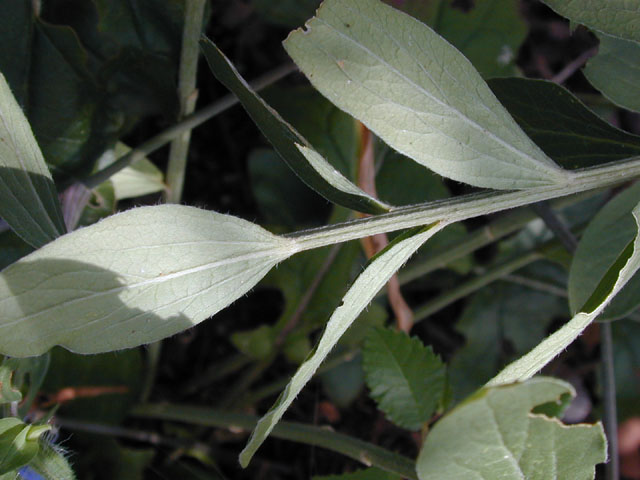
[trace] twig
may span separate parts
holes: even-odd
[[[555,83],[562,84],[570,77],[580,68],[585,64],[587,60],[595,55],[598,51],[598,47],[594,47],[582,53],[582,54],[575,59],[569,63],[559,72],[553,76],[550,80]]]

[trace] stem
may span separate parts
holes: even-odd
[[[278,438],[320,447],[343,454],[368,466],[373,466],[409,479],[416,480],[415,463],[408,458],[364,441],[320,427],[316,427],[298,423],[281,421],[275,427],[271,435]],[[130,413],[134,416],[138,417],[160,419],[195,424],[199,425],[237,430],[250,431],[257,425],[258,417],[244,414],[224,412],[206,408],[164,404],[148,404],[134,407]]]
[[[198,41],[201,33],[205,4],[205,0],[186,0],[185,15],[178,83],[178,95],[181,109],[178,120],[182,119],[194,111],[197,97],[196,82],[199,48]],[[171,144],[166,177],[168,189],[165,193],[165,203],[179,203],[182,195],[191,130],[185,130],[182,134],[173,140]]]
[[[458,300],[467,296],[485,286],[543,257],[542,253],[536,250],[495,266],[487,270],[483,274],[462,283],[438,296],[434,299],[419,307],[414,310],[414,321],[418,322],[425,319],[434,313],[442,309]]]
[[[600,322],[601,346],[601,350],[603,381],[604,407],[603,418],[608,441],[609,461],[606,465],[606,480],[619,480],[619,459],[616,398],[616,390],[614,366],[613,353],[613,344],[611,326],[610,322]]]
[[[347,222],[289,234],[288,237],[296,240],[299,251],[307,250],[387,232],[431,224],[444,220],[448,223],[452,223],[525,205],[620,183],[640,175],[640,156],[625,161],[617,162],[600,167],[583,169],[572,172],[571,180],[568,184],[554,185],[518,191],[497,192],[492,191],[452,198],[413,206],[397,208],[388,213]]]
[[[181,121],[166,129],[123,156],[107,167],[80,181],[88,188],[92,189],[135,161],[141,159],[162,147],[181,135],[184,131],[189,131],[228,109],[238,103],[238,99],[230,94],[225,96],[206,107],[186,117]],[[296,67],[292,64],[285,64],[260,77],[250,84],[254,90],[259,91],[294,71]]]

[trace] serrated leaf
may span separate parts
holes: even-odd
[[[566,324],[547,338],[527,354],[504,368],[500,373],[487,383],[487,386],[496,386],[529,379],[566,348],[578,337],[587,326],[601,314],[611,301],[625,286],[629,282],[640,267],[640,236],[638,232],[640,228],[640,203],[632,211],[636,226],[636,236],[618,256],[605,273],[591,295],[581,307],[579,312]]]
[[[574,313],[578,312],[591,296],[604,276],[620,255],[637,234],[637,226],[631,213],[634,208],[640,201],[640,183],[632,186],[619,194],[605,205],[594,217],[585,230],[574,255],[569,272],[568,292],[570,309]],[[623,317],[637,308],[640,304],[640,275],[635,275],[604,311],[598,319],[609,320]]]
[[[0,72],[0,215],[22,239],[35,247],[39,247],[49,242],[65,232],[65,227],[54,183],[27,120],[12,94],[4,77]]]
[[[640,155],[640,136],[630,134],[611,125],[589,109],[573,94],[558,84],[547,81],[513,77],[488,79],[489,87],[530,138],[551,158],[565,168],[581,168]],[[608,75],[608,84],[614,84],[610,80]]]
[[[49,425],[37,426],[26,424],[14,417],[9,417],[0,419],[0,475],[10,472],[28,463],[35,457],[39,450],[39,446],[38,439],[40,435],[51,428]]]
[[[359,275],[343,298],[342,304],[334,311],[313,354],[301,365],[269,412],[260,419],[239,459],[242,466],[246,467],[256,451],[272,430],[292,402],[348,328],[390,278],[424,242],[447,224],[440,223],[422,229],[417,232],[413,231],[396,239],[384,250],[372,259],[368,267]]]
[[[602,33],[597,35],[600,40],[598,54],[589,60],[583,71],[589,82],[607,98],[620,107],[634,111],[640,112],[640,43],[613,37]],[[638,25],[640,28],[640,13],[639,15]]]
[[[287,51],[316,88],[339,107],[360,120],[392,147],[423,165],[444,176],[477,186],[500,189],[517,189],[568,182],[570,174],[557,166],[524,134],[491,92],[471,63],[454,48],[429,28],[411,17],[376,0],[326,0],[318,11],[317,16],[307,22],[306,28],[293,31],[285,42]]]
[[[368,195],[352,183],[326,161],[321,155],[311,148],[308,142],[290,125],[283,120],[279,114],[265,103],[250,87],[220,50],[209,40],[205,38],[201,43],[204,54],[214,75],[237,96],[242,105],[285,162],[307,185],[332,202],[366,213],[380,213],[390,210],[389,206]]]
[[[412,430],[418,430],[430,419],[442,400],[446,385],[446,367],[430,347],[425,347],[417,337],[410,337],[403,332],[379,328],[369,331],[363,350],[363,366],[365,373],[365,380],[378,407],[396,425]]]
[[[16,262],[0,273],[0,309],[4,312],[0,322],[0,352],[19,357],[38,355],[58,344],[78,353],[95,353],[132,347],[167,337],[201,322],[243,295],[276,264],[296,252],[295,241],[275,236],[258,226],[235,217],[178,205],[166,205],[135,209],[112,216],[96,224],[68,234]]]
[[[568,18],[573,22],[582,24],[600,32],[629,40],[640,41],[640,4],[634,0],[544,0],[542,1],[559,14]]]
[[[571,385],[555,379],[541,377],[532,379],[527,382],[495,388],[486,388],[478,392],[437,422],[427,437],[418,457],[416,469],[420,480],[463,479],[479,478],[509,480],[581,480],[594,479],[595,465],[606,460],[606,441],[601,424],[567,426],[545,416],[530,413],[534,408],[544,403],[555,402],[568,393],[576,396]]]

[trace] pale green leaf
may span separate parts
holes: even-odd
[[[446,386],[446,369],[439,357],[435,355],[430,347],[425,347],[417,337],[410,337],[403,332],[379,328],[370,330],[363,349],[363,366],[367,385],[378,406],[392,422],[399,426],[412,430],[419,430],[431,417],[441,402]]]
[[[240,455],[240,462],[245,468],[256,451],[278,422],[286,410],[348,328],[390,278],[422,244],[435,233],[447,225],[443,222],[423,229],[416,233],[400,237],[393,242],[384,250],[371,260],[370,264],[357,278],[345,295],[341,304],[333,313],[314,352],[306,362],[301,365],[269,412],[263,416],[254,430],[248,443]]]
[[[306,140],[274,110],[265,103],[250,87],[220,50],[207,38],[200,42],[205,56],[214,75],[237,96],[242,105],[285,162],[307,185],[332,202],[366,213],[382,213],[389,210],[389,206],[370,196],[353,184],[325,160],[322,156],[312,149]]]
[[[110,178],[114,191],[116,200],[132,198],[163,191],[166,186],[163,180],[163,173],[150,161],[145,157],[136,159],[128,166],[114,174]],[[105,168],[119,158],[127,154],[131,149],[123,143],[118,142],[113,149],[105,152],[98,162],[100,169]]]
[[[640,43],[621,39],[603,34],[598,34],[600,41],[598,54],[589,61],[582,71],[592,85],[600,91],[603,95],[614,103],[624,108],[635,111],[640,113]]]
[[[376,0],[326,0],[314,18],[307,22],[306,28],[294,31],[284,43],[287,51],[316,88],[339,107],[360,120],[393,148],[444,176],[477,186],[501,189],[517,189],[568,182],[570,174],[557,166],[529,139],[497,100],[479,74],[464,56],[429,28],[411,17]]]
[[[575,314],[579,311],[591,296],[607,272],[637,233],[637,227],[631,212],[640,201],[640,182],[623,191],[605,205],[590,222],[583,234],[573,258],[569,272],[568,293],[571,312]],[[615,298],[598,319],[609,320],[622,317],[634,310],[640,303],[640,276],[636,275]]]
[[[70,465],[61,449],[46,442],[41,440],[39,450],[35,457],[29,463],[28,468],[47,480],[75,480],[76,478]]]
[[[635,0],[542,0],[546,4],[559,14],[568,18],[573,22],[585,25],[595,30],[618,37],[636,41],[640,41],[640,3]]]
[[[178,205],[165,205],[130,210],[64,236],[16,262],[0,273],[0,352],[14,356],[37,355],[58,344],[78,353],[95,353],[132,347],[167,337],[201,322],[246,293],[277,263],[296,252],[298,247],[294,241],[273,235],[255,224],[230,216]]]
[[[0,365],[0,405],[15,402],[21,401],[22,395],[19,389],[15,388],[13,380],[14,372],[13,364],[9,363],[6,358]]]
[[[527,354],[504,368],[500,373],[487,383],[488,387],[522,381],[530,378],[571,344],[593,320],[599,316],[611,301],[631,279],[640,266],[640,236],[638,232],[640,225],[640,204],[634,208],[632,213],[636,224],[636,236],[619,255],[603,276],[596,288],[577,314],[566,324],[547,338]]]
[[[35,247],[39,247],[49,242],[65,232],[65,227],[54,183],[27,120],[12,94],[4,77],[0,72],[0,215],[23,240]]]
[[[606,441],[601,424],[566,426],[543,415],[530,413],[534,408],[545,403],[562,401],[562,397],[575,394],[571,385],[556,379],[538,377],[523,383],[493,388],[486,388],[473,395],[439,421],[428,435],[417,460],[417,471],[419,480],[465,479],[538,480],[581,480],[594,479],[595,465],[606,460]]]
[[[37,426],[26,424],[14,417],[9,417],[0,419],[0,474],[4,474],[16,469],[28,463],[35,457],[39,450],[39,446],[38,439],[40,435],[51,428],[49,425]]]

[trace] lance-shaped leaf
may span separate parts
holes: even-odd
[[[591,295],[582,306],[579,312],[566,324],[547,338],[531,351],[506,367],[496,376],[488,382],[486,386],[495,386],[529,379],[571,344],[594,319],[599,316],[611,301],[633,277],[636,272],[640,267],[640,236],[638,232],[640,225],[640,203],[633,210],[632,214],[635,220],[636,235],[634,239],[630,241],[604,274]]]
[[[36,456],[39,450],[38,438],[44,432],[51,429],[51,425],[43,425],[39,426],[26,424],[14,417],[0,419],[0,475],[10,472],[26,464]]]
[[[580,100],[562,86],[549,81],[512,77],[510,78],[493,78],[488,80],[488,85],[525,132],[543,149],[548,156],[565,168],[582,168],[640,155],[640,136],[630,134],[611,125],[585,106]],[[607,73],[608,84],[617,83],[610,81],[610,77]]]
[[[54,183],[27,120],[12,94],[4,77],[0,72],[0,215],[23,240],[35,247],[39,247],[51,241],[65,232],[64,223]]]
[[[606,460],[606,441],[601,424],[567,426],[544,415],[532,413],[533,409],[546,403],[560,404],[567,395],[576,396],[571,385],[556,379],[540,377],[524,383],[494,388],[485,388],[474,394],[438,422],[429,433],[418,457],[416,469],[420,480],[460,479],[543,480],[593,480],[595,473],[595,465]]]
[[[542,1],[559,14],[568,18],[573,22],[585,25],[595,30],[624,39],[640,41],[640,2],[633,0],[544,0]]]
[[[592,85],[600,91],[603,95],[614,103],[622,107],[640,113],[640,43],[622,39],[603,34],[597,34],[600,41],[598,54],[589,61],[582,71]],[[640,29],[640,20],[638,25]]]
[[[307,140],[303,137],[274,110],[261,99],[250,87],[220,50],[207,38],[201,40],[201,46],[210,67],[216,78],[235,94],[247,112],[286,163],[307,185],[332,202],[366,213],[382,213],[390,210],[389,206],[370,196],[353,184],[325,160],[320,154],[313,150]]]
[[[112,216],[98,223],[63,236],[6,268],[0,275],[0,353],[21,357],[41,354],[57,344],[79,353],[95,353],[132,347],[164,338],[193,326],[225,307],[248,291],[277,263],[298,250],[295,241],[273,235],[256,225],[235,217],[178,205],[167,205],[135,209]]]
[[[371,260],[368,266],[357,278],[343,298],[342,304],[335,310],[328,322],[319,342],[310,358],[301,365],[269,412],[262,417],[254,430],[248,443],[240,455],[241,466],[246,467],[256,451],[278,422],[286,410],[348,328],[390,278],[408,259],[416,250],[434,234],[446,226],[446,221],[425,228],[400,236]]]
[[[284,43],[287,51],[316,88],[339,107],[360,120],[392,147],[423,165],[444,176],[477,186],[500,189],[518,189],[566,182],[571,175],[557,166],[528,138],[495,97],[479,74],[465,57],[430,28],[411,17],[376,0],[326,0],[318,11],[316,17],[307,22],[306,28],[294,31]]]

